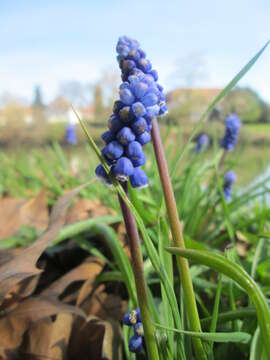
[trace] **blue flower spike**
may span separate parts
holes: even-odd
[[[123,323],[128,326],[133,326],[134,334],[135,335],[130,338],[129,345],[129,350],[132,352],[137,353],[144,350],[144,335],[142,321],[139,307],[135,310],[133,310],[128,313],[126,313],[123,319]]]
[[[131,337],[129,343],[129,350],[132,352],[137,353],[143,350],[143,340],[142,336],[139,336],[135,335]]]
[[[224,176],[224,183],[223,185],[224,197],[226,201],[230,200],[231,196],[232,188],[232,186],[235,182],[237,178],[235,173],[232,171],[228,171]]]
[[[166,98],[162,87],[158,82],[158,74],[137,41],[126,36],[123,36],[119,38],[116,48],[117,54],[117,60],[122,73],[122,83],[119,88],[119,99],[114,102],[113,111],[108,122],[108,128],[110,129],[102,134],[102,138],[106,145],[102,150],[102,155],[107,163],[110,167],[110,174],[123,183],[129,179],[132,187],[139,189],[148,185],[148,179],[146,174],[140,167],[144,165],[147,160],[142,147],[151,141],[152,118],[163,114],[167,112]],[[101,169],[97,168],[96,172],[101,174]],[[99,178],[104,178],[105,175]]]
[[[234,149],[237,142],[240,128],[242,124],[239,118],[236,114],[232,114],[227,117],[225,124],[225,132],[224,136],[221,141],[221,147],[225,149],[223,150],[230,151],[234,150]]]
[[[71,123],[68,123],[66,127],[66,133],[65,137],[67,142],[72,145],[78,144],[77,143],[77,137],[75,124]]]
[[[209,145],[209,139],[207,135],[205,134],[201,134],[197,140],[196,146],[195,148],[195,152],[198,153],[199,153]]]

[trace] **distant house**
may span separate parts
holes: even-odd
[[[26,125],[29,125],[33,123],[34,119],[33,115],[33,111],[32,107],[26,107],[23,109],[24,115],[24,121]]]
[[[10,102],[0,109],[0,126],[6,126],[9,122],[20,123],[27,125],[31,124],[33,121],[33,111],[32,107],[23,105],[15,102]]]
[[[199,117],[203,112],[219,93],[222,90],[219,88],[180,88],[167,93],[167,101],[171,112],[175,112],[184,119],[189,121],[194,122],[198,121]],[[218,108],[214,110],[218,112]]]
[[[60,122],[67,122],[68,120],[68,113],[71,107],[71,105],[69,101],[62,96],[58,96],[49,104],[46,110],[46,117],[49,123]]]
[[[74,113],[71,106],[71,103],[63,97],[59,96],[50,103],[46,111],[47,113],[47,118],[48,122],[52,123],[55,122],[67,122],[76,123],[77,121],[76,115]],[[86,121],[90,121],[93,119],[94,115],[94,110],[92,106],[87,106],[89,107],[82,107],[75,110],[77,111],[79,116]]]

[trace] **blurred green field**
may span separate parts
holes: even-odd
[[[44,186],[49,189],[54,187],[54,183],[59,180],[62,188],[69,188],[76,185],[85,179],[94,176],[94,170],[97,163],[97,159],[89,149],[83,134],[79,127],[78,130],[79,144],[74,146],[69,145],[64,142],[60,144],[53,142],[49,145],[37,146],[24,145],[4,148],[0,149],[0,165],[2,170],[0,176],[0,194],[8,193],[13,196],[30,196],[32,191],[38,191]],[[270,125],[266,124],[264,125],[245,125],[241,130],[239,144],[234,152],[228,153],[227,160],[230,166],[234,167],[237,175],[237,188],[246,187],[264,173],[270,165],[270,154],[268,150],[270,145],[266,142],[262,142],[258,144],[246,140],[247,134],[249,139],[253,139],[261,134],[268,134],[267,129],[270,129]],[[169,127],[165,125],[161,126],[162,133],[166,136],[166,146],[169,148],[173,143],[175,147],[175,151],[182,146],[190,133],[190,128],[186,126],[178,127]],[[215,145],[221,137],[223,133],[223,126],[215,124],[207,124],[202,127],[202,132],[206,132],[213,140],[212,146],[207,152],[202,155],[202,159],[207,160]],[[89,127],[90,134],[96,139],[99,146],[103,146],[100,140],[100,135],[105,129],[101,127]],[[185,157],[179,166],[179,173],[185,167],[189,157]],[[192,155],[194,144],[189,148]],[[148,155],[149,163],[152,159]],[[57,192],[61,193],[60,188]]]

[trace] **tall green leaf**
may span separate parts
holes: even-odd
[[[218,332],[220,333],[212,332],[207,333],[205,332],[194,332],[182,330],[179,330],[165,326],[157,324],[153,324],[158,328],[164,329],[166,330],[175,332],[202,339],[203,340],[211,342],[232,342],[243,343],[247,343],[251,340],[251,335],[247,333],[243,332],[224,332],[226,333]]]
[[[265,349],[270,359],[270,310],[266,300],[260,288],[257,284],[241,266],[231,261],[220,255],[206,251],[186,250],[171,247],[166,249],[171,253],[182,256],[208,266],[213,269],[224,274],[236,282],[247,292],[256,309],[257,315]]]

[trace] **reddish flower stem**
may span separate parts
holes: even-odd
[[[120,195],[118,195],[121,208],[124,220],[129,241],[133,272],[134,274],[138,301],[142,319],[147,353],[149,359],[158,360],[159,358],[157,346],[155,338],[154,332],[147,296],[145,279],[144,277],[143,262],[137,225],[132,213],[129,208],[123,200]],[[128,196],[128,190],[127,183],[123,183],[122,186],[127,196]]]
[[[159,129],[157,120],[155,117],[152,122],[152,139],[161,182],[165,199],[165,200],[174,246],[185,250],[185,246],[182,231],[182,227],[180,222],[172,185],[168,169],[167,163]],[[201,327],[192,282],[191,276],[190,274],[188,260],[177,255],[177,263],[184,295],[185,304],[188,316],[190,331],[201,332]],[[201,340],[197,338],[193,338],[193,342],[196,358],[206,360],[207,358]]]

